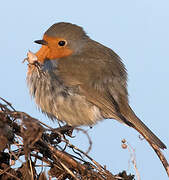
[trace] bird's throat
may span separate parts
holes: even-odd
[[[46,60],[50,52],[49,48],[46,46],[42,46],[39,51],[35,54],[37,57],[39,62],[43,63],[45,60],[45,58]]]
[[[42,46],[40,49],[36,54],[37,57],[39,62],[43,64],[45,60],[54,60],[60,58],[61,58],[72,55],[73,51],[71,49],[67,48],[54,48],[56,47],[51,48],[47,46],[43,45]]]

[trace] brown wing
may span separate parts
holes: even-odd
[[[67,86],[79,86],[79,93],[86,97],[86,99],[98,107],[102,112],[103,118],[112,118],[120,121],[126,124],[131,125],[121,114],[119,104],[123,104],[122,100],[128,102],[128,96],[126,88],[127,85],[126,82],[127,75],[124,66],[121,62],[119,57],[111,50],[107,48],[103,49],[96,42],[96,46],[98,46],[97,51],[91,52],[94,48],[87,51],[82,54],[62,59],[60,59],[58,64],[59,74],[62,79]]]
[[[128,103],[128,95],[126,86],[127,76],[125,68],[120,59],[113,51],[97,43],[93,44],[98,47],[94,49],[94,47],[80,55],[73,56],[68,58],[61,59],[58,64],[59,74],[62,79],[66,85],[72,87],[74,86],[79,87],[79,93],[85,97],[89,101],[98,107],[101,111],[104,118],[112,118],[124,123],[134,128],[144,136],[148,140],[152,142],[162,149],[166,147],[160,140],[135,114],[130,107]]]

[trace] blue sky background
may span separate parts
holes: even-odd
[[[41,47],[33,43],[34,40],[40,39],[49,26],[57,22],[63,21],[75,23],[82,26],[91,38],[113,49],[123,60],[128,70],[129,77],[128,86],[130,97],[130,103],[135,112],[162,141],[169,147],[169,72],[168,68],[169,64],[169,0],[126,0],[128,1],[120,0],[110,0],[104,1],[92,0],[78,1],[80,0],[62,1],[57,1],[47,0],[49,1],[35,0],[23,1],[19,0],[11,1],[7,0],[1,2],[0,11],[1,22],[0,35],[0,60],[1,64],[0,75],[0,96],[11,102],[17,110],[24,111],[41,120],[53,126],[49,120],[37,110],[35,105],[29,95],[26,83],[26,74],[27,68],[26,63],[22,65],[22,61],[26,56],[26,54],[29,49],[35,52]],[[93,129],[89,129],[89,133],[93,142],[92,150],[89,155],[103,165],[107,165],[107,169],[115,173],[125,169],[130,173],[135,173],[132,165],[128,169],[128,162],[130,155],[128,151],[121,148],[121,139],[126,138],[129,143],[135,148],[136,154],[137,165],[142,179],[168,179],[164,169],[156,155],[145,140],[141,141],[138,137],[138,133],[131,128],[126,127],[115,121],[111,120],[107,120],[96,125]],[[85,136],[81,135],[73,142],[84,150],[88,148],[86,146],[87,141]],[[169,150],[165,150],[164,153],[169,161]]]

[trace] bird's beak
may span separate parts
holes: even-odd
[[[38,44],[45,45],[49,44],[46,42],[48,41],[42,40],[35,40],[34,42]]]

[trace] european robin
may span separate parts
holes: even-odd
[[[162,149],[166,148],[165,144],[135,115],[128,103],[127,78],[127,73],[125,67],[120,58],[113,50],[89,38],[81,27],[74,24],[61,22],[62,23],[57,23],[51,26],[45,33],[42,40],[34,41],[37,43],[43,45],[35,55],[39,64],[38,68],[32,63],[29,64],[28,69],[27,80],[30,92],[30,94],[34,97],[38,107],[52,119],[57,119],[60,121],[65,122],[69,125],[75,127],[83,125],[90,126],[104,119],[115,119],[137,130],[140,134],[144,136],[148,142],[153,144]]]

